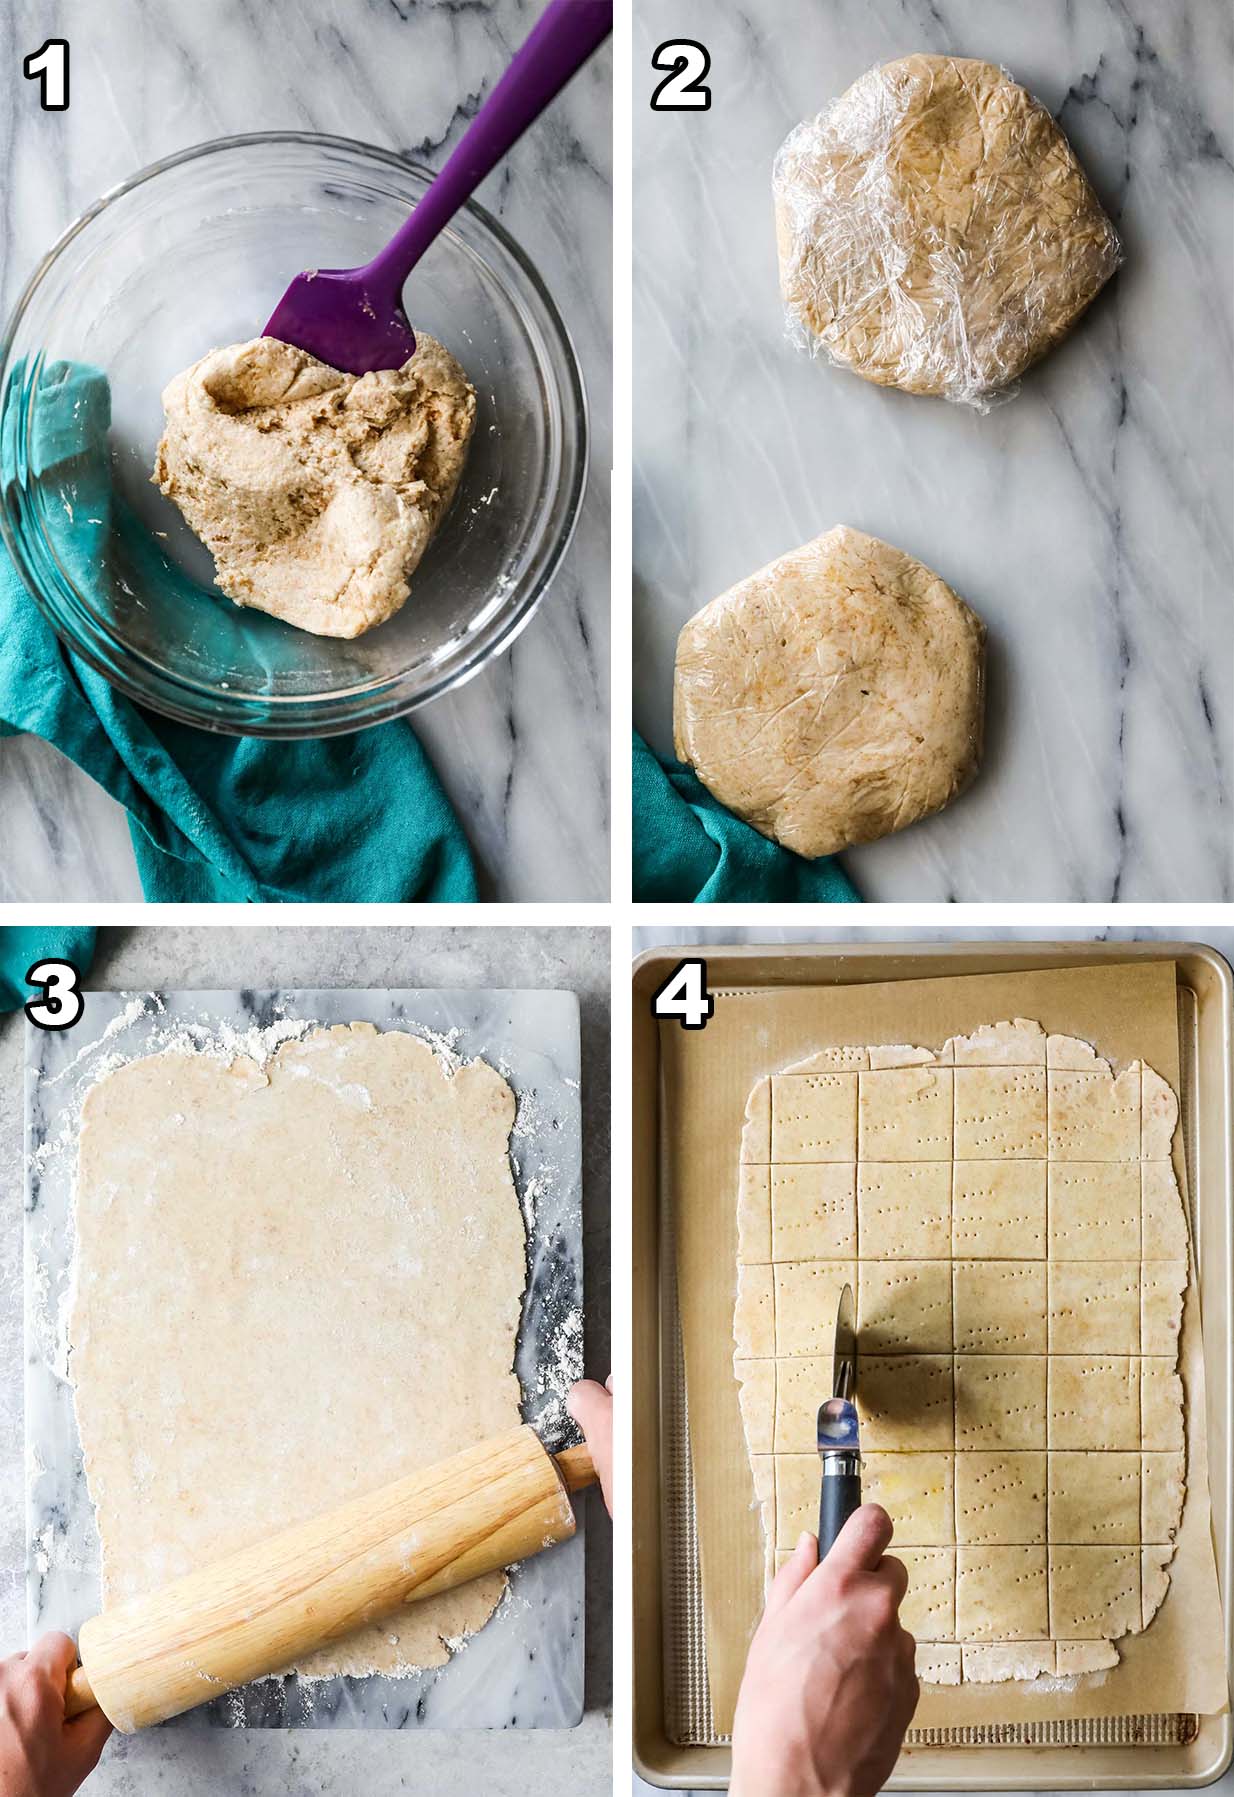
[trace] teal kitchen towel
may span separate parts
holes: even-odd
[[[24,1007],[36,994],[36,990],[25,983],[27,971],[38,961],[57,960],[68,961],[83,977],[88,970],[94,954],[96,931],[91,927],[0,927],[0,1012],[13,1011]]]
[[[290,742],[221,736],[162,719],[131,702],[60,642],[24,586],[7,554],[0,553],[0,732],[36,734],[71,759],[126,808],[144,894],[151,901],[471,902],[477,898],[474,866],[462,828],[409,724],[400,720],[348,736]],[[59,362],[40,374],[30,455],[37,476],[55,476],[73,505],[73,529],[58,533],[56,547],[79,591],[96,591],[102,609],[111,602],[104,571],[113,519],[131,556],[156,556],[145,530],[112,492],[107,447],[111,403],[106,378],[97,370]],[[11,493],[17,454],[16,414],[23,371],[17,369],[6,392],[2,430],[3,479]],[[186,578],[159,558],[156,572],[171,583]]]
[[[633,744],[633,860],[635,901],[713,902],[859,902],[859,897],[835,859],[805,860],[760,834],[719,804],[686,765],[658,758],[636,732]]]

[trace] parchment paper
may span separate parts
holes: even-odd
[[[662,1119],[665,1196],[674,1225],[714,1727],[728,1733],[748,1645],[763,1604],[762,1546],[732,1364],[732,1318],[736,1281],[736,1205],[742,1117],[754,1081],[825,1047],[848,1044],[941,1046],[947,1036],[1018,1015],[1036,1018],[1047,1031],[1082,1036],[1118,1069],[1140,1056],[1179,1090],[1180,1073],[1175,968],[1171,962],[851,985],[715,991],[715,1013],[702,1031],[686,1031],[673,1021],[660,1024],[664,1095]],[[925,1688],[913,1726],[936,1727],[1178,1711],[1216,1713],[1227,1706],[1224,1636],[1211,1533],[1199,1297],[1193,1270],[1184,1311],[1179,1360],[1186,1392],[1188,1487],[1168,1597],[1146,1634],[1120,1641],[1121,1664],[1107,1673],[1027,1684]],[[1187,1191],[1180,1133],[1173,1144],[1176,1173]]]

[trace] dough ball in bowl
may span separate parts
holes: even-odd
[[[763,833],[804,857],[816,857],[889,834],[939,810],[970,783],[979,765],[983,733],[985,629],[979,618],[939,577],[912,556],[876,539],[841,525],[753,573],[700,611],[680,634],[676,658],[674,725],[677,752],[721,803]]]
[[[782,290],[793,333],[810,349],[876,383],[972,404],[982,410],[1070,329],[1120,263],[1120,242],[1064,135],[1043,106],[996,64],[922,53],[869,70],[827,111],[793,129],[777,156],[773,179]]]

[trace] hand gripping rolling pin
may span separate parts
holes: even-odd
[[[117,1605],[83,1624],[79,1639],[80,1667],[69,1676],[66,1716],[97,1706],[125,1734],[167,1719],[255,1678],[282,1670],[320,1647],[412,1603],[514,1563],[574,1535],[576,1524],[568,1494],[594,1482],[595,1470],[585,1446],[550,1455],[529,1426],[521,1426],[300,1525],[296,1525],[138,1598]]]

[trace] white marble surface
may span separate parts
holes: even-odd
[[[941,941],[950,936],[964,940],[1079,940],[1128,941],[1149,939],[1198,941],[1211,945],[1234,964],[1234,928],[1218,928],[1046,927],[1035,928],[969,927],[950,932],[927,928],[901,927],[874,928],[735,927],[707,928],[639,926],[632,930],[632,948],[635,955],[653,947],[673,945],[812,942]],[[1221,1797],[1234,1795],[1234,1767],[1209,1788]],[[632,1774],[633,1797],[651,1797],[654,1787]],[[1114,1793],[1096,1792],[1093,1797],[1114,1797]]]
[[[73,1189],[81,1108],[92,1085],[118,1065],[187,1041],[199,1049],[243,1053],[243,1037],[270,1028],[337,1025],[360,1021],[421,1036],[464,1058],[483,1057],[507,1077],[519,1106],[511,1149],[519,1201],[528,1220],[528,1273],[515,1360],[525,1419],[551,1451],[580,1439],[564,1408],[565,1393],[582,1372],[582,1344],[560,1353],[558,1331],[583,1305],[578,1005],[573,993],[558,990],[247,991],[233,993],[93,992],[73,1029],[54,1033],[26,1026],[25,1434],[27,1475],[27,1638],[53,1627],[75,1635],[100,1606],[98,1530],[82,1458],[64,1331],[74,1258]],[[493,1618],[440,1669],[405,1678],[264,1679],[173,1720],[171,1727],[354,1728],[572,1728],[583,1715],[585,1505],[575,1537],[511,1569],[507,1593]]]
[[[36,86],[15,75],[0,90],[0,136],[6,163],[5,199],[0,212],[0,302],[6,312],[37,260],[72,219],[110,185],[164,154],[220,135],[276,128],[309,129],[361,138],[439,167],[540,10],[537,0],[417,0],[304,0],[294,5],[240,7],[223,0],[168,0],[153,13],[139,0],[105,0],[89,8],[17,0],[0,22],[0,46],[12,70],[48,36],[66,35],[71,45],[71,104],[64,114],[40,111]],[[608,766],[609,470],[611,463],[611,54],[606,48],[478,192],[536,263],[574,338],[588,387],[593,437],[588,491],[574,544],[534,619],[508,653],[472,682],[418,714],[415,725],[463,821],[480,865],[482,896],[506,900],[608,897]],[[29,740],[0,741],[0,900],[141,898],[124,813],[57,753]]]
[[[1230,499],[1234,458],[1234,342],[1230,248],[1234,231],[1234,30],[1226,0],[1039,0],[723,0],[679,0],[670,20],[652,0],[635,0],[635,719],[658,748],[668,750],[675,633],[699,606],[779,553],[842,521],[903,546],[941,573],[987,621],[991,635],[986,768],[970,792],[937,818],[846,857],[855,884],[869,900],[1223,900],[1234,894],[1234,556]],[[1127,263],[1069,339],[1025,378],[1019,397],[989,414],[880,389],[804,356],[786,342],[778,291],[769,177],[775,151],[795,122],[818,112],[870,65],[913,50],[950,51],[1001,61],[1058,117],[1124,239]],[[650,51],[668,35],[699,38],[712,54],[710,112],[652,114]]]
[[[149,929],[102,931],[89,987],[97,989],[201,988],[489,986],[566,987],[580,996],[582,1054],[583,1250],[587,1281],[586,1367],[600,1378],[608,1371],[608,936],[600,930],[362,929]],[[105,1797],[213,1797],[222,1789],[241,1797],[315,1797],[362,1790],[374,1797],[433,1797],[482,1789],[501,1797],[537,1788],[552,1797],[608,1791],[611,1778],[611,1534],[598,1502],[588,1497],[585,1715],[574,1731],[419,1732],[413,1740],[395,1731],[166,1730],[113,1741],[88,1789]],[[0,1454],[0,1653],[25,1640],[21,1354],[21,1073],[24,1027],[20,1017],[0,1020]]]

